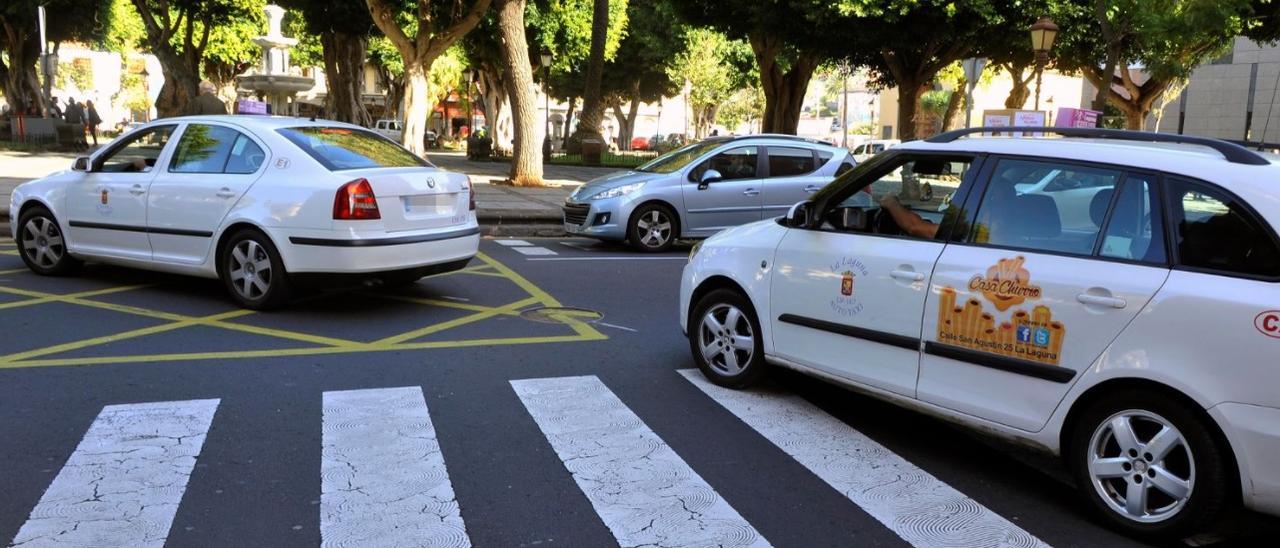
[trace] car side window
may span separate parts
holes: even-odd
[[[888,171],[868,183],[855,182],[844,192],[852,192],[843,198],[839,195],[832,197],[833,203],[822,215],[821,229],[845,232],[921,237],[926,239],[937,238],[937,229],[951,210],[951,199],[959,188],[971,161],[947,158],[907,158],[887,167]],[[900,217],[911,220],[920,232],[913,233],[896,220]],[[899,210],[897,214],[892,213],[893,208]]]
[[[834,175],[835,177],[839,177],[848,172],[852,170],[856,165],[852,158],[846,158],[837,168]]]
[[[1107,208],[1110,203],[1110,215],[1106,220],[1104,236],[1099,244],[1099,256],[1163,265],[1167,263],[1161,218],[1157,213],[1153,176],[1142,174],[1130,174],[1125,177],[1117,196],[1112,189],[1104,189],[1095,194],[1090,205],[1090,216],[1096,222],[1107,216]]]
[[[1180,265],[1235,274],[1272,277],[1280,275],[1280,254],[1271,232],[1256,219],[1241,202],[1220,189],[1190,181],[1174,179],[1169,182],[1167,202],[1173,227],[1174,244]]]
[[[769,177],[784,177],[804,175],[813,172],[817,168],[812,150],[803,148],[768,146]]]
[[[125,143],[111,151],[100,161],[100,166],[96,170],[106,172],[149,172],[154,166],[159,156],[163,151],[176,125],[166,125],[151,128],[140,132],[131,138]]]
[[[1002,246],[1037,251],[1092,255],[1105,218],[1093,216],[1095,201],[1108,203],[1121,177],[1121,171],[1062,163],[1018,160],[1000,160],[994,170],[978,208],[967,240],[971,243]],[[1064,177],[1073,180],[1089,180],[1089,184],[1052,186],[1052,182]]]
[[[752,179],[757,178],[758,147],[754,146],[736,147],[720,153],[707,160],[690,172],[690,181],[700,181],[702,176],[708,169],[713,169],[719,172],[724,180]]]
[[[181,137],[173,159],[170,163],[169,171],[175,173],[253,173],[261,162],[261,150],[239,132],[231,128],[201,124],[189,124]],[[235,162],[230,162],[235,152]],[[252,163],[256,157],[257,164]]]

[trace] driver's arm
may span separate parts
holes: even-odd
[[[897,225],[906,233],[913,236],[926,239],[933,239],[937,236],[938,225],[924,218],[902,205],[895,194],[890,194],[881,199],[880,204],[892,217]]]

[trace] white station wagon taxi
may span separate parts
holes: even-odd
[[[405,284],[430,274],[463,268],[478,251],[479,232],[469,178],[465,174],[445,172],[371,131],[349,124],[284,117],[232,116],[162,118],[126,134],[89,157],[78,158],[71,169],[20,185],[13,193],[10,208],[11,227],[24,261],[37,274],[60,275],[74,272],[86,260],[221,279],[233,299],[245,308],[266,309],[286,305],[294,285],[316,281]]]
[[[1266,514],[1280,514],[1280,298],[1280,186],[1280,164],[1239,146],[1211,139],[1092,129],[1048,129],[1069,138],[983,138],[981,127],[901,145],[853,169],[780,218],[726,230],[695,248],[682,276],[680,320],[697,363],[710,381],[741,388],[761,378],[768,364],[788,367],[1062,456],[1086,498],[1109,523],[1139,537],[1166,537],[1199,531],[1237,502]]]

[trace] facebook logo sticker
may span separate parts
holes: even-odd
[[[1032,330],[1029,326],[1023,325],[1017,326],[1016,335],[1017,341],[1023,343],[1030,343],[1032,339]]]

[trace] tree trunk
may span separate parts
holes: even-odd
[[[563,124],[561,135],[564,136],[566,142],[568,141],[567,137],[570,135],[570,131],[572,127],[572,122],[575,112],[577,98],[573,97],[569,97],[567,100],[567,109]]]
[[[579,140],[587,137],[604,141],[601,132],[604,110],[604,98],[602,94],[602,82],[605,60],[605,52],[608,30],[609,0],[594,0],[591,45],[585,76],[583,106],[575,136]]]
[[[372,125],[371,117],[361,100],[363,83],[364,63],[368,41],[366,35],[330,30],[320,34],[327,87],[326,103],[327,117],[335,120],[367,127]]]
[[[13,113],[25,113],[30,108],[37,108],[43,115],[47,115],[47,106],[42,95],[37,75],[37,67],[39,60],[39,37],[20,25],[14,25],[4,18],[0,17],[4,33],[3,49],[8,55],[9,63],[3,72],[4,80],[0,88],[3,92],[6,101]]]
[[[968,84],[967,79],[962,77],[959,82],[957,89],[952,91],[942,120],[941,129],[944,132],[953,129],[956,116],[964,99],[965,94],[963,90],[967,89]]]
[[[158,118],[181,116],[188,114],[190,104],[198,94],[198,73],[185,60],[181,54],[170,51],[157,51],[156,54],[161,63],[164,75],[164,81],[155,103]]]
[[[525,0],[502,0],[498,8],[498,24],[501,41],[501,52],[506,75],[505,79],[512,110],[514,127],[513,152],[509,181],[516,186],[541,186],[543,173],[541,144],[539,140],[536,99],[524,23]]]
[[[423,141],[432,104],[431,94],[429,92],[429,78],[430,62],[420,63],[406,63],[405,74],[406,86],[403,104],[404,120],[404,130],[401,143],[404,147],[417,155],[423,155],[425,147]]]
[[[898,117],[897,122],[899,129],[899,139],[905,142],[917,139],[916,122],[920,98],[923,93],[929,89],[928,84],[916,83],[905,79],[899,82]]]
[[[762,133],[796,134],[804,97],[813,73],[821,59],[815,54],[806,52],[801,54],[793,61],[789,70],[784,73],[778,65],[777,58],[783,46],[783,42],[778,37],[757,33],[749,36],[751,46],[759,68],[761,83],[765,96],[765,109],[762,125]]]
[[[1031,90],[1029,85],[1036,71],[1032,70],[1030,75],[1024,79],[1023,75],[1027,72],[1028,65],[1012,62],[1002,66],[1009,75],[1012,82],[1012,88],[1004,103],[1005,107],[1009,109],[1022,109],[1031,95]]]
[[[640,100],[637,95],[632,96],[628,110],[625,113],[620,102],[614,105],[615,116],[619,121],[618,145],[620,150],[632,150],[631,142],[634,136],[634,130],[637,119]],[[633,91],[638,91],[638,82],[633,87]]]

